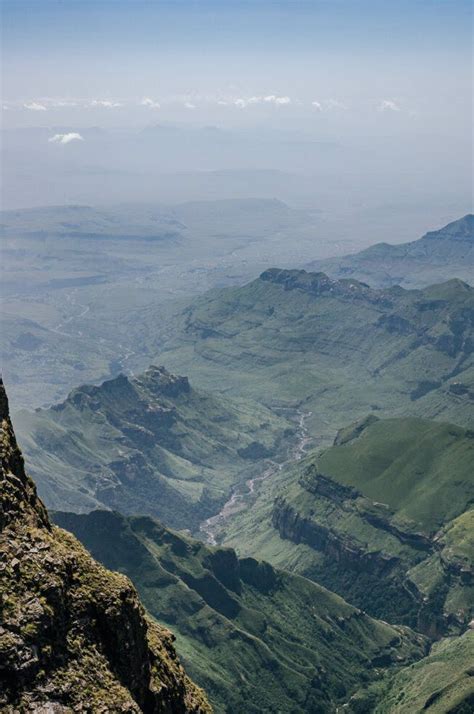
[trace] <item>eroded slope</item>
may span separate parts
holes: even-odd
[[[375,620],[332,593],[306,579],[275,569],[267,563],[250,558],[238,559],[232,549],[213,548],[167,529],[153,519],[140,517],[124,517],[116,513],[96,511],[86,515],[55,513],[58,523],[75,533],[100,561],[127,574],[134,581],[149,612],[173,629],[177,636],[177,648],[193,678],[205,687],[217,711],[232,714],[254,714],[273,711],[322,713],[332,712],[360,686],[380,678],[388,667],[402,665],[422,656],[426,643],[424,638],[403,627],[393,626]]]

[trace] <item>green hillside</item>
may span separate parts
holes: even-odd
[[[231,400],[192,388],[186,378],[172,375],[162,368],[152,367],[136,378],[120,376],[99,386],[83,386],[73,391],[65,401],[51,408],[19,413],[14,420],[21,437],[28,465],[48,506],[55,508],[67,508],[79,512],[101,507],[119,508],[126,513],[141,513],[159,516],[172,526],[197,530],[201,521],[218,510],[236,484],[243,483],[265,467],[266,459],[284,452],[294,437],[295,425],[285,418],[276,416],[266,408],[243,400]]]
[[[465,426],[474,424],[474,360],[473,341],[474,289],[457,279],[421,290],[405,290],[398,287],[376,290],[354,280],[333,280],[321,273],[271,269],[244,287],[213,291],[194,301],[163,328],[155,348],[170,369],[184,371],[204,386],[260,400],[267,404],[302,403],[313,413],[309,423],[313,436],[331,439],[340,425],[374,411],[383,416],[411,414],[447,420]]]
[[[307,269],[313,271],[323,271],[333,278],[351,278],[367,282],[372,286],[385,287],[398,284],[408,287],[421,287],[456,276],[472,285],[474,281],[474,215],[468,214],[462,218],[452,222],[437,231],[431,231],[418,240],[399,244],[378,243],[352,255],[315,261],[308,264]]]
[[[150,203],[111,205],[52,205],[1,212],[0,237],[2,244],[2,297],[0,359],[15,409],[42,406],[63,400],[79,384],[100,382],[116,376],[120,372],[142,372],[152,361],[146,345],[160,326],[170,303],[191,299],[211,288],[243,283],[254,278],[275,259],[289,267],[315,257],[315,235],[320,221],[316,213],[292,208],[276,199],[252,198],[182,202],[182,175],[173,179],[181,187],[171,205],[156,204],[156,194]],[[318,255],[331,255],[330,239],[318,241]],[[47,145],[47,133],[38,138],[38,145]],[[216,181],[229,181],[225,171]],[[247,190],[247,182],[243,175],[239,179]],[[298,256],[294,250],[294,240],[298,242]],[[201,172],[198,184],[206,180]]]
[[[381,697],[373,692],[372,697],[365,695],[355,697],[352,703],[352,712],[372,711],[376,714],[416,714],[423,711],[429,714],[470,714],[474,708],[474,631],[471,630],[459,637],[445,639],[434,645],[429,655],[418,662],[404,669],[389,679],[388,687]],[[373,697],[378,701],[374,709],[368,708]]]
[[[116,513],[95,511],[87,515],[59,513],[55,515],[57,523],[72,531],[101,562],[128,575],[134,582],[148,611],[175,633],[177,650],[191,676],[205,687],[216,712],[250,714],[254,712],[322,713],[335,712],[337,704],[346,701],[357,688],[379,678],[388,666],[400,666],[423,655],[425,640],[407,629],[376,621],[333,594],[308,580],[273,568],[268,564],[250,558],[238,559],[233,550],[208,547],[199,542],[168,530],[150,518],[138,517],[125,518]]]
[[[473,525],[474,511],[470,510],[474,496],[474,432],[453,425],[412,418],[379,420],[372,416],[340,431],[332,448],[312,452],[301,461],[290,465],[263,483],[259,496],[245,513],[224,522],[220,534],[221,541],[248,555],[258,554],[276,565],[301,573],[328,587],[371,614],[393,622],[402,621],[434,636],[444,632],[459,632],[471,618],[474,608],[474,556]]]
[[[399,519],[408,519],[427,532],[433,531],[462,512],[474,498],[474,432],[448,424],[413,418],[375,420],[355,438],[341,436],[334,446],[318,456],[314,463],[319,472],[340,483],[354,487],[374,501],[382,501],[394,511]]]

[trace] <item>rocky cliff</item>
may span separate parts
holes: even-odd
[[[1,457],[0,490],[0,710],[6,712],[118,712],[203,713],[211,711],[203,692],[188,679],[175,653],[172,634],[147,618],[131,582],[125,576],[110,572],[96,562],[74,537],[51,523],[45,508],[37,496],[34,484],[25,472],[23,460],[10,421],[6,393],[0,381],[0,453]]]
[[[291,475],[275,499],[271,515],[272,523],[281,538],[310,549],[300,572],[333,590],[373,615],[392,622],[403,622],[433,637],[443,634],[463,632],[472,617],[473,553],[472,527],[474,483],[472,465],[474,450],[473,431],[455,425],[412,418],[384,420],[371,417],[358,421],[339,432],[332,447],[309,455],[294,468],[298,482],[291,484]]]

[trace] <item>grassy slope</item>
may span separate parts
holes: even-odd
[[[408,576],[426,598],[431,598],[437,595],[444,600],[443,608],[446,613],[466,613],[464,620],[468,620],[472,616],[474,609],[474,578],[472,573],[474,560],[474,510],[471,509],[449,522],[434,537],[435,549],[432,555],[408,571]]]
[[[386,691],[374,709],[375,714],[416,714],[421,711],[430,714],[468,714],[474,710],[474,631],[469,631],[457,638],[446,638],[435,645],[427,657],[401,671],[392,678]]]
[[[471,317],[474,304],[474,289],[456,280],[420,291],[407,291],[397,288],[375,291],[353,281],[331,281],[321,274],[271,270],[244,287],[213,291],[193,302],[161,335],[160,359],[173,369],[184,370],[203,385],[235,394],[251,396],[268,404],[302,402],[314,412],[309,423],[314,436],[330,438],[340,425],[374,410],[383,415],[410,414],[440,418],[464,425],[473,423],[472,395],[474,391]],[[461,382],[461,388],[452,385]]]
[[[364,430],[360,437],[346,444],[328,449],[316,460],[318,471],[341,483],[352,486],[374,501],[384,501],[399,517],[409,519],[429,533],[463,512],[470,500],[474,500],[474,433],[451,424],[439,423],[421,419],[407,418],[381,420],[374,423]]]
[[[472,500],[474,493],[473,452],[474,440],[471,432],[452,425],[411,418],[374,421],[356,438],[352,437],[360,430],[353,425],[341,431],[337,439],[341,444],[322,451],[314,451],[300,462],[289,466],[261,485],[261,492],[246,512],[228,520],[221,535],[222,541],[246,555],[258,554],[274,564],[311,577],[376,615],[392,621],[403,620],[433,631],[459,626],[469,618],[474,601],[471,573],[474,551],[470,530],[474,511],[463,513]],[[301,530],[301,519],[311,527],[321,528],[337,541],[360,553],[351,563],[334,552],[334,546],[312,540],[307,530]],[[333,478],[336,484],[355,486],[362,494],[355,498],[343,497],[341,501],[314,488],[318,472]],[[275,499],[283,502],[300,520],[278,526],[283,539],[274,527]],[[396,560],[391,568],[375,569],[371,576],[367,565],[361,569],[361,558],[376,558],[379,553]],[[424,531],[434,537],[426,550],[413,547],[409,538]],[[409,578],[419,591],[415,599],[408,597],[404,584]],[[426,510],[425,503],[432,503],[434,511]],[[398,536],[397,530],[408,535],[408,539]],[[445,522],[445,527],[434,533]]]
[[[15,420],[31,470],[48,505],[82,511],[101,506],[120,507],[124,512],[156,514],[175,526],[197,528],[199,521],[212,513],[227,498],[232,485],[250,477],[255,470],[263,468],[265,457],[282,449],[293,426],[286,419],[275,416],[267,409],[244,400],[230,400],[191,388],[185,378],[177,378],[158,368],[152,368],[136,379],[117,378],[97,387],[81,387],[71,393],[66,401],[50,409],[18,414]]]
[[[356,687],[379,677],[384,667],[421,654],[423,640],[402,628],[375,621],[323,588],[303,578],[274,570],[270,566],[252,559],[237,560],[232,550],[212,548],[168,530],[149,518],[125,518],[111,512],[94,512],[88,515],[56,514],[56,521],[74,532],[98,559],[132,578],[149,612],[175,632],[177,649],[190,672],[206,689],[217,712],[250,714],[264,711],[285,712],[333,712],[337,701],[344,701]]]

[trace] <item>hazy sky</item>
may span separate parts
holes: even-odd
[[[346,131],[407,130],[422,123],[425,131],[453,134],[466,129],[469,117],[470,47],[470,2],[463,0],[346,0],[274,2],[215,1],[73,0],[3,0],[3,100],[5,126],[51,125],[56,124],[119,126],[174,120],[233,125],[263,123],[288,127],[330,128],[344,126]]]
[[[367,209],[384,216],[388,204],[412,226],[414,209],[418,209],[420,230],[470,210],[472,189],[471,30],[471,3],[467,0],[296,0],[290,1],[178,0],[171,2],[136,0],[2,0],[3,66],[2,204],[5,208],[56,203],[90,203],[145,200],[161,201],[241,196],[272,196],[324,210],[328,216],[353,206],[347,225],[357,221],[360,233],[368,229]],[[207,190],[199,171],[251,171],[240,178],[218,176]],[[179,179],[170,186],[170,173],[195,172],[189,182]],[[266,170],[286,172],[282,177],[264,174]],[[286,175],[306,176],[304,185]]]

